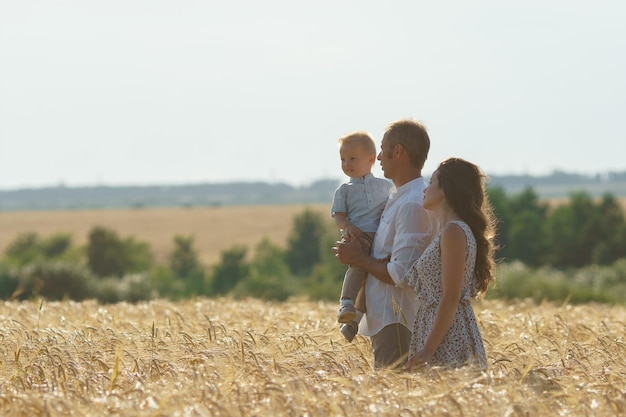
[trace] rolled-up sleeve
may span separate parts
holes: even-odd
[[[407,275],[407,271],[421,255],[428,245],[434,235],[434,230],[436,226],[436,222],[432,213],[425,209],[421,205],[411,204],[406,204],[398,208],[395,238],[394,239],[390,261],[387,266],[388,271],[396,286],[410,288]]]
[[[343,213],[347,212],[346,200],[347,198],[347,185],[343,184],[336,189],[333,200],[331,210],[331,216],[334,217],[335,213],[339,212],[343,212]]]

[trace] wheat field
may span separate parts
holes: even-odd
[[[432,369],[413,374],[373,369],[369,340],[359,335],[352,344],[343,341],[334,319],[336,305],[295,300],[284,303],[267,303],[252,299],[238,302],[226,299],[196,299],[176,303],[160,300],[136,304],[99,305],[95,302],[4,302],[0,307],[0,415],[7,416],[305,416],[614,416],[626,413],[626,390],[625,341],[626,310],[622,307],[599,305],[578,306],[480,300],[475,307],[488,354],[489,368],[483,372],[470,368],[458,370]]]
[[[252,250],[264,237],[281,246],[285,246],[295,215],[307,209],[318,212],[330,220],[330,205],[312,205],[252,206],[217,207],[124,209],[0,212],[0,253],[4,253],[7,246],[21,233],[34,232],[44,238],[57,233],[67,233],[72,235],[74,245],[85,245],[89,232],[94,226],[102,226],[115,230],[121,238],[131,237],[150,244],[157,262],[164,262],[173,248],[173,239],[175,235],[194,236],[194,244],[201,262],[205,265],[212,265],[218,260],[222,251],[236,245],[245,245]]]

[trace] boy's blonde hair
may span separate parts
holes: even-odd
[[[348,144],[358,144],[362,146],[365,150],[372,154],[376,155],[376,145],[373,139],[369,133],[364,131],[357,131],[345,135],[339,138],[337,142],[341,145]]]

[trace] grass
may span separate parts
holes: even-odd
[[[364,415],[397,416],[520,416],[549,415],[572,416],[611,416],[626,413],[625,307],[589,304],[579,306],[484,300],[475,305],[488,356],[489,368],[485,373],[472,369],[451,370],[435,369],[416,374],[373,371],[369,340],[359,335],[351,345],[342,340],[334,320],[336,305],[295,300],[285,303],[266,303],[252,299],[240,302],[224,299],[197,299],[176,303],[160,300],[136,304],[99,305],[94,302],[5,302],[0,305],[0,415],[94,416],[113,415],[158,416],[270,416],[293,415],[324,416]]]

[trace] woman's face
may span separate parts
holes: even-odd
[[[431,177],[429,186],[426,187],[424,191],[424,198],[423,207],[429,210],[436,210],[442,203],[445,199],[444,193],[439,184],[438,178],[439,176],[438,170],[436,170]]]

